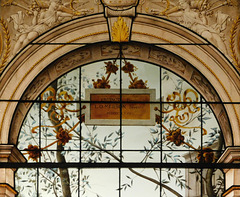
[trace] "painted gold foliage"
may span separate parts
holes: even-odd
[[[6,23],[3,18],[0,18],[0,23],[2,27],[4,35],[4,39],[5,43],[4,51],[2,57],[0,65],[0,73],[3,70],[6,65],[8,57],[9,57],[10,51],[10,36],[7,24]],[[2,45],[1,42],[0,44]]]
[[[237,32],[240,22],[240,17],[238,16],[236,20],[234,22],[231,30],[230,39],[230,48],[234,62],[235,66],[239,69],[240,69],[240,64],[239,55],[237,51],[236,53],[235,47],[236,45],[239,41],[236,40],[237,34],[238,30]],[[240,30],[239,33],[240,35]],[[240,54],[240,51],[239,52]]]
[[[112,28],[112,40],[115,42],[125,42],[129,41],[129,29],[127,25],[123,19],[122,17],[119,17],[117,21],[114,24]]]

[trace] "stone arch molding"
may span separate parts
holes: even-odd
[[[137,59],[153,63],[167,68],[181,76],[196,88],[204,97],[208,101],[239,102],[240,94],[239,86],[240,82],[239,76],[232,66],[216,48],[207,44],[206,40],[196,35],[192,32],[176,24],[163,19],[144,15],[139,15],[135,20],[132,29],[131,43],[125,43],[123,52],[126,58],[130,58]],[[45,45],[39,44],[29,45],[14,58],[2,74],[0,80],[0,99],[15,100],[21,99],[26,100],[33,100],[53,81],[58,77],[70,70],[76,67],[95,61],[111,58],[115,58],[118,52],[117,48],[117,44],[113,45],[109,43],[109,35],[106,21],[102,14],[99,14],[71,21],[55,28],[36,39],[33,43],[51,43],[51,45]],[[0,123],[0,143],[5,144],[9,143],[16,144],[19,130],[25,115],[31,104],[12,102],[1,102]],[[240,136],[239,105],[228,104],[224,106],[213,104],[212,107],[223,131],[226,146],[240,145],[240,138],[235,136]],[[55,43],[77,43],[79,44],[60,45]],[[169,43],[184,43],[184,45],[169,45]],[[161,43],[165,45],[149,45],[153,43]],[[199,45],[190,45],[198,42]]]

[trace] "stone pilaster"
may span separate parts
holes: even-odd
[[[14,188],[14,173],[16,169],[8,168],[0,168],[0,197],[15,197],[15,196],[17,193],[15,189]],[[0,166],[1,164],[1,163],[14,162],[26,162],[26,160],[24,157],[17,148],[13,145],[0,145]]]
[[[232,169],[224,169],[225,175],[225,187],[226,189],[223,195],[221,196],[226,197],[240,197],[240,169],[236,169],[230,168]],[[218,163],[239,163],[240,166],[240,147],[228,147],[222,155],[218,161]]]

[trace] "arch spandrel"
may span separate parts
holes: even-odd
[[[74,50],[80,46],[72,45],[63,46],[47,45],[37,45],[29,46],[16,57],[2,75],[1,80],[7,82],[1,86],[1,98],[6,99],[31,99],[36,98],[47,85],[59,76],[75,67],[98,60],[117,57],[113,50],[108,50],[106,45],[104,48],[102,44],[94,44],[75,51]],[[235,84],[239,82],[231,80],[229,84],[225,84],[218,76],[229,79],[228,74],[224,71],[229,70],[237,80],[237,73],[218,51],[213,47],[205,45],[193,45],[189,46],[169,45],[163,45],[159,48],[148,45],[135,43],[137,44],[128,51],[123,51],[127,58],[138,59],[161,65],[175,72],[194,85],[199,92],[203,94],[207,101],[214,99],[213,94],[208,96],[206,92],[206,88],[200,88],[199,84],[208,84],[208,80],[214,86],[215,90],[210,87],[209,91],[216,93],[221,97],[217,100],[228,101],[237,101],[238,91]],[[68,30],[63,32],[60,25],[57,30],[53,30],[56,39],[73,40],[73,37],[69,38],[70,31],[77,39],[73,41],[89,43],[108,40],[108,35],[106,23],[103,19],[97,30],[103,30],[97,32],[96,28],[91,28],[91,22],[80,29],[82,19],[79,19],[79,26],[73,25],[66,26]],[[1,136],[2,142],[7,142],[16,143],[18,129],[29,106],[25,106],[22,103],[16,111],[16,104],[11,103],[2,107],[4,111],[1,115]],[[226,107],[227,115],[222,108],[218,108],[214,109],[216,116],[222,117],[223,122],[221,126],[225,125],[225,129],[224,134],[227,147],[239,143],[238,139],[234,138],[235,142],[232,142],[231,128],[238,133],[238,124],[237,109],[229,105]],[[140,34],[133,32],[132,40],[141,41],[146,43],[158,40],[160,43],[161,39],[158,35]],[[165,41],[169,39],[169,35],[173,34],[178,37],[177,28],[171,28],[168,20],[165,30],[165,34],[161,35]],[[183,27],[179,26],[179,31],[185,32],[188,41],[202,40],[202,38],[191,33]],[[152,33],[158,32],[158,27],[155,18],[147,24],[143,17],[142,28],[143,30],[154,24],[155,31]],[[172,60],[164,60],[159,59],[159,53],[173,54],[174,61],[178,62],[177,65],[171,63]],[[77,58],[71,67],[67,67],[60,63],[68,56]],[[12,117],[15,111],[17,115],[13,118],[18,124],[12,125],[10,134],[11,138],[8,139],[8,132],[10,129],[10,120],[5,120],[3,116]],[[56,41],[52,37],[51,30],[47,33],[38,39],[50,42]],[[17,77],[19,82],[17,85],[6,79]],[[79,57],[73,53],[82,53],[82,56]],[[229,117],[231,126],[228,126],[228,117]],[[183,39],[182,32],[178,39]],[[162,19],[158,19],[163,23],[166,21]],[[22,55],[26,55],[24,62]],[[93,22],[95,24],[97,16]],[[211,70],[207,65],[211,65]],[[206,78],[202,77],[201,72]],[[201,56],[195,55],[201,53]],[[68,62],[71,59],[67,58]],[[218,65],[223,62],[220,66]]]

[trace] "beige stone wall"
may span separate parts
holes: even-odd
[[[210,42],[216,47],[233,63],[235,67],[240,68],[239,56],[240,50],[239,42],[240,36],[240,2],[237,0],[223,0],[219,1],[211,0],[195,0],[191,1],[187,0],[139,0],[137,8],[137,13],[147,14],[152,16],[159,17],[178,23],[190,29],[196,33],[202,36]],[[58,25],[73,19],[103,12],[104,10],[100,0],[63,0],[59,1],[41,0],[28,1],[18,0],[3,0],[0,4],[1,25],[0,32],[0,69],[2,70],[21,49],[26,46],[29,42],[50,29]],[[111,15],[115,13],[115,11],[106,10],[106,14]],[[116,6],[110,9],[119,10],[118,4],[112,4]],[[134,5],[138,1],[134,1],[133,4],[125,3],[128,7]],[[127,12],[126,15],[133,15]]]

